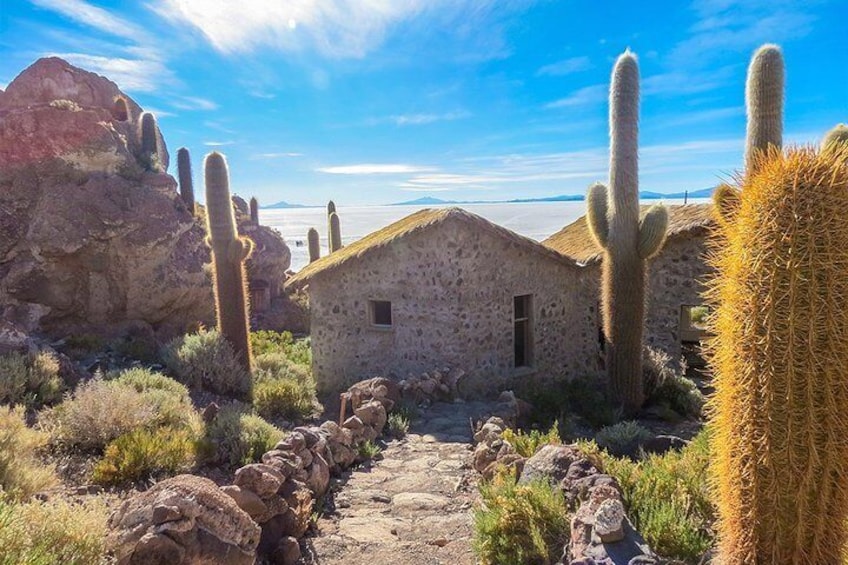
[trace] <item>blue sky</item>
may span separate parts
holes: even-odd
[[[641,188],[665,193],[709,187],[741,166],[744,131],[744,78],[751,52],[765,41],[782,45],[787,65],[786,139],[811,144],[836,123],[848,121],[848,75],[844,71],[848,45],[844,24],[848,10],[845,1],[727,0],[662,1],[400,0],[0,0],[0,87],[40,56],[55,55],[112,79],[146,109],[155,112],[172,154],[182,145],[191,149],[196,176],[207,151],[220,150],[229,158],[232,188],[242,195],[256,195],[263,204],[281,200],[317,205],[331,198],[341,205],[388,203],[428,196],[450,199],[503,199],[583,193],[591,182],[607,178],[607,91],[612,62],[628,46],[639,56],[642,79],[641,134]]]

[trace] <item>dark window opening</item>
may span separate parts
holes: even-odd
[[[390,327],[392,324],[392,316],[391,301],[370,301],[371,323],[376,326]]]
[[[514,367],[527,367],[532,366],[533,359],[532,342],[532,295],[524,295],[514,297]]]

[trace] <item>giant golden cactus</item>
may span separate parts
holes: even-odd
[[[717,194],[720,235],[712,260],[717,271],[710,294],[717,305],[711,356],[716,391],[712,400],[713,458],[711,472],[718,497],[719,562],[726,564],[841,564],[847,536],[848,504],[848,267],[848,145],[817,152],[811,148],[791,149],[784,154],[775,146],[759,154],[741,181],[741,192],[724,189]]]

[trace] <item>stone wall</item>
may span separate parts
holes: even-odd
[[[706,249],[707,229],[700,228],[672,237],[667,241],[659,255],[648,263],[648,283],[646,289],[648,304],[646,314],[645,344],[666,352],[675,360],[682,354],[680,334],[681,310],[683,306],[696,306],[706,304],[702,294],[705,290],[704,281],[710,277],[713,271],[706,263]],[[600,265],[594,265],[589,268],[592,282],[595,286],[594,295],[597,303],[600,295]]]
[[[596,289],[587,270],[555,259],[459,220],[451,219],[417,233],[410,234],[337,269],[316,275],[309,284],[314,372],[322,390],[339,390],[360,379],[380,375],[400,378],[447,366],[468,373],[459,388],[461,394],[491,393],[513,386],[517,379],[533,377],[540,380],[598,375],[598,362]],[[513,296],[533,294],[533,369],[513,367]],[[386,300],[392,303],[393,327],[387,330],[370,325],[368,300]]]

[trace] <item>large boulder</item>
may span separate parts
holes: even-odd
[[[36,330],[59,336],[77,332],[114,335],[129,324],[138,323],[151,327],[163,338],[197,323],[214,321],[214,307],[203,218],[195,218],[180,198],[174,178],[164,172],[146,171],[140,149],[139,119],[143,109],[107,78],[79,69],[58,58],[40,59],[14,79],[0,98],[0,316],[31,332]],[[290,263],[290,253],[279,234],[269,228],[257,228],[249,235],[258,241],[252,269],[272,286],[279,286]],[[169,156],[160,131],[158,162],[167,171]]]
[[[261,534],[260,527],[236,503],[232,498],[223,492],[211,480],[191,475],[180,475],[163,481],[123,502],[108,520],[107,546],[113,551],[118,564],[166,563],[176,565],[197,565],[211,563],[234,565],[253,565]]]

